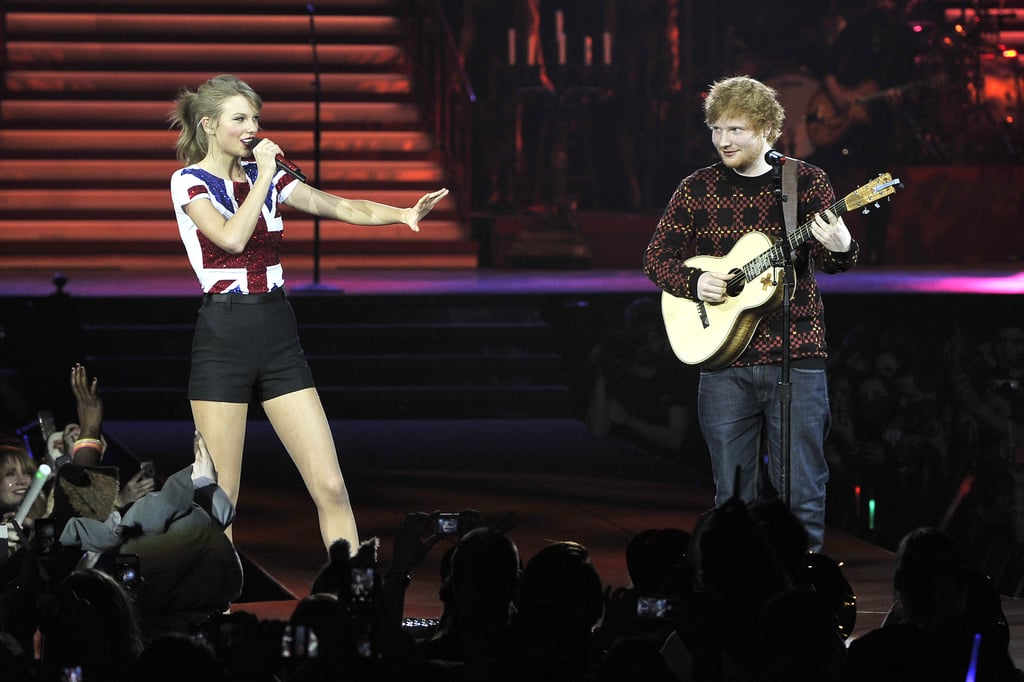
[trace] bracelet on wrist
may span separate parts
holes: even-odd
[[[94,449],[102,454],[103,448],[102,443],[99,439],[87,438],[83,438],[75,441],[72,450],[72,456],[78,453],[79,450],[84,449]]]

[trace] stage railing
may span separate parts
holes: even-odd
[[[461,219],[468,219],[472,193],[472,168],[473,120],[476,97],[453,32],[440,0],[417,0],[404,4],[409,38],[410,69],[418,93],[426,103],[435,140],[448,168],[457,209]]]

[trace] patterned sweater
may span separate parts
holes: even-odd
[[[743,235],[756,230],[775,240],[785,236],[781,203],[773,193],[774,181],[770,172],[757,177],[742,176],[718,163],[698,170],[682,180],[661,217],[644,255],[643,268],[646,275],[663,290],[675,296],[697,300],[697,282],[703,270],[685,265],[686,259],[696,255],[725,256]],[[846,271],[855,265],[859,249],[855,240],[848,253],[832,253],[812,237],[797,249],[795,267],[797,279],[790,310],[791,326],[790,348],[792,360],[826,357],[824,316],[820,293],[814,274],[815,269],[831,274]],[[815,166],[799,161],[797,225],[808,223],[816,213],[832,206],[835,197],[825,171]],[[748,366],[781,362],[783,310],[779,309],[760,321],[746,350],[733,362],[732,366]]]

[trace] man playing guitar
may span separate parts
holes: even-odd
[[[897,106],[904,90],[923,84],[914,80],[914,61],[918,52],[917,35],[910,27],[903,14],[904,0],[867,0],[864,11],[851,17],[833,43],[825,47],[813,61],[822,87],[810,100],[806,114],[807,135],[816,151],[808,160],[816,165],[827,168],[837,186],[852,185],[893,164],[897,132]],[[866,263],[880,263],[884,256],[887,212],[874,211],[867,219],[863,245]]]
[[[671,198],[644,254],[643,272],[664,291],[667,296],[693,303],[688,313],[696,317],[701,309],[726,306],[743,291],[739,271],[726,265],[723,257],[754,231],[772,241],[787,238],[787,232],[771,166],[765,158],[782,131],[784,113],[776,92],[757,80],[743,76],[715,82],[705,100],[705,116],[720,162],[686,176]],[[797,202],[797,218],[806,227],[808,239],[794,250],[795,277],[788,334],[790,341],[792,398],[790,507],[809,532],[808,550],[821,551],[824,534],[825,485],[829,476],[823,450],[830,419],[825,370],[826,347],[823,308],[814,272],[839,273],[855,265],[859,247],[835,209],[833,189],[825,172],[816,166],[783,157],[786,163],[797,164],[797,195],[787,199]],[[762,430],[767,434],[770,480],[777,493],[782,494],[782,430],[779,395],[783,343],[782,312],[776,311],[759,319],[735,358],[702,364],[698,392],[698,420],[710,452],[716,487],[716,506],[735,496],[748,503],[758,494]],[[747,290],[781,286],[770,273],[745,283]],[[707,324],[717,324],[706,314]]]

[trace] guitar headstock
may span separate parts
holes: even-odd
[[[847,211],[855,209],[877,201],[896,192],[902,185],[898,178],[893,179],[890,173],[884,173],[858,188],[846,196],[843,200]]]

